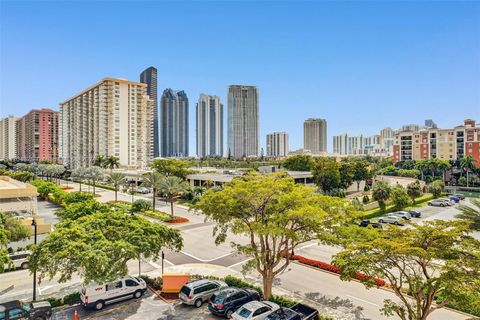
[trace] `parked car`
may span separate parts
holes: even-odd
[[[460,198],[456,196],[451,195],[447,198],[449,198],[449,200],[456,202],[454,203],[459,203],[461,199]]]
[[[0,304],[0,319],[3,320],[45,320],[49,319],[52,313],[52,309],[51,304],[47,301],[41,301],[29,303],[25,303],[18,300],[15,300]]]
[[[460,200],[465,200],[465,196],[462,194],[453,194],[452,196],[458,197]]]
[[[134,190],[135,193],[146,194],[150,193],[150,189],[149,189],[145,187],[135,187]]]
[[[441,200],[441,199],[438,199],[430,201],[428,203],[429,206],[434,206],[445,207],[449,205],[450,204],[444,203],[446,202]]]
[[[402,226],[404,225],[401,217],[390,215],[388,216],[384,216],[379,218],[378,221],[380,223],[386,223]]]
[[[208,302],[212,295],[216,292],[229,286],[224,281],[208,280],[197,280],[188,283],[183,286],[180,291],[179,298],[182,303],[189,305],[193,305],[198,308],[204,303],[202,302]]]
[[[408,210],[408,213],[413,217],[417,218],[421,217],[421,212],[414,210]]]
[[[239,308],[236,312],[232,314],[231,318],[237,320],[263,320],[269,315],[273,312],[279,309],[279,306],[275,303],[268,301],[252,301],[245,304]]]
[[[228,287],[217,292],[213,294],[209,302],[208,307],[211,313],[217,316],[222,316],[228,318],[230,318],[235,311],[240,307],[245,304],[251,301],[259,301],[260,297],[259,293],[255,290],[251,289],[242,289],[234,287]]]
[[[93,308],[100,311],[106,305],[132,298],[139,298],[144,294],[147,289],[147,285],[143,279],[130,276],[102,285],[94,284],[87,286],[83,286],[80,293],[80,297],[83,307],[88,308]]]
[[[275,311],[265,318],[265,320],[312,320],[318,318],[318,310],[315,309],[303,304],[297,304],[289,308],[282,307]]]
[[[409,212],[405,211],[396,211],[398,212],[394,212],[389,215],[391,215],[399,217],[406,220],[411,220],[412,217]]]
[[[31,251],[17,251],[19,252],[10,253],[9,256],[11,260],[12,265],[6,264],[5,265],[5,269],[19,269],[19,268],[23,269],[27,269],[28,267],[28,260],[31,254]]]
[[[373,227],[371,228],[382,228],[382,226],[381,224],[376,222],[371,222],[370,220],[364,219],[366,220],[362,220],[359,224],[360,227],[366,227],[370,225]]]

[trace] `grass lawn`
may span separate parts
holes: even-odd
[[[364,211],[363,218],[365,219],[369,219],[379,217],[387,213],[392,212],[396,210],[394,205],[392,204],[388,204],[390,205],[387,205],[384,212],[381,211],[380,208],[371,209],[371,210]],[[433,199],[433,195],[426,193],[420,197],[415,199],[415,205],[412,205],[405,208],[402,210],[408,210],[420,207],[427,205],[427,202]]]

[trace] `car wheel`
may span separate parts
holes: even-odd
[[[134,298],[138,299],[139,298],[142,296],[142,292],[140,290],[136,290],[138,291],[135,291],[134,295],[133,293]]]
[[[104,307],[104,302],[102,301],[97,301],[95,304],[95,310],[97,310],[98,311],[103,309]]]
[[[226,314],[226,318],[229,319],[230,319],[233,313],[233,310],[227,310]]]
[[[203,303],[202,299],[197,299],[196,301],[195,299],[194,306],[197,308],[201,307]]]
[[[28,269],[28,262],[25,262],[21,264],[21,269]]]
[[[384,223],[384,220],[383,219],[379,219],[378,222],[380,223]]]
[[[428,203],[428,206],[432,206],[432,204],[430,203]]]
[[[445,207],[445,204],[442,204],[439,206],[444,207]]]
[[[45,320],[48,318],[41,316],[37,317],[36,316],[35,320]]]

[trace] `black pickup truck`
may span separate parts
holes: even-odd
[[[289,308],[282,307],[271,314],[264,320],[311,320],[318,319],[318,310],[315,309],[303,304],[299,303]]]
[[[24,303],[18,300],[8,302],[0,304],[0,320],[45,320],[49,319],[52,313],[51,306],[49,302],[45,301],[34,302],[28,303]]]

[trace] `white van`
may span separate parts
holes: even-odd
[[[143,279],[130,276],[102,285],[91,284],[87,286],[83,286],[80,293],[80,297],[82,302],[82,306],[88,308],[93,308],[100,311],[105,305],[132,298],[140,298],[147,289],[147,285]]]

